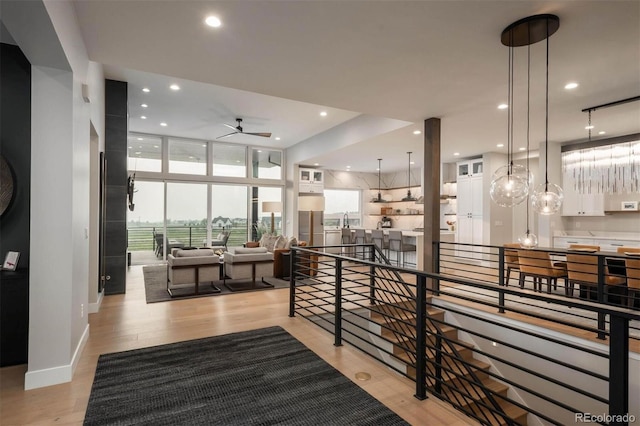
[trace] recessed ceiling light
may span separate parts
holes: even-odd
[[[413,165],[416,163],[413,161],[411,161],[410,164]]]
[[[143,92],[148,93],[150,92],[150,89],[146,87],[145,86],[142,90]]]
[[[221,26],[221,21],[218,17],[211,15],[213,16],[208,16],[205,20],[205,22],[208,26],[216,28]]]
[[[263,151],[261,150],[257,150],[258,153],[261,153]]]
[[[207,147],[207,144],[202,144],[202,147]]]
[[[380,168],[376,168],[376,171],[380,171]]]
[[[137,138],[138,141],[142,141],[144,139],[140,137]]]
[[[506,109],[508,108],[508,104],[506,104],[502,103],[504,104],[499,104],[498,107],[498,109],[503,110],[501,109]]]
[[[279,137],[275,137],[275,140],[281,140],[281,138]]]
[[[160,147],[158,145],[154,145],[154,149],[155,147],[156,149]]]
[[[190,159],[191,159],[195,158],[192,156],[187,157]]]
[[[148,119],[146,118],[148,117],[144,116],[139,117],[144,120],[144,119]]]
[[[167,123],[165,122],[161,122],[160,125],[164,127],[168,126],[167,125]]]
[[[565,84],[564,88],[568,90],[574,89],[578,87],[578,83],[572,82]]]
[[[142,105],[141,103],[141,107],[143,108],[147,108],[148,106],[148,105],[143,103]]]
[[[236,160],[236,163],[240,163],[241,161],[240,160]]]
[[[524,151],[527,149],[525,147],[521,147],[520,146],[519,151]]]
[[[594,128],[594,126],[592,125],[587,125],[589,126],[585,126],[586,131],[587,130],[590,130]]]
[[[326,111],[322,111],[321,113],[320,111],[320,116],[324,117],[327,116],[327,112]]]
[[[351,168],[351,166],[349,165],[345,166],[348,168]]]
[[[601,135],[606,134],[606,132],[604,131],[599,131],[598,134]]]
[[[459,152],[456,152],[452,155],[457,156],[461,155],[460,154]]]
[[[170,89],[176,91],[180,90],[180,86],[176,84],[172,84],[171,86],[170,84]]]
[[[314,163],[314,166],[319,166],[319,163]]]
[[[140,144],[139,148],[142,149],[142,146]]]
[[[499,149],[500,148],[504,147],[504,144],[498,144],[496,145]]]
[[[136,151],[135,153],[136,155],[140,155],[142,153],[140,151]]]
[[[414,135],[418,135],[422,133],[420,130],[414,130],[413,133]]]
[[[130,149],[132,149],[132,146],[127,147]]]

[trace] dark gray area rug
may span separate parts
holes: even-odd
[[[172,290],[175,296],[171,297],[167,291],[166,287],[167,283],[167,267],[165,263],[161,265],[151,265],[143,266],[143,273],[145,288],[146,303],[152,303],[191,298],[222,295],[236,293],[240,292],[233,292],[223,285],[221,280],[214,282],[214,285],[222,291],[216,293],[209,283],[200,283],[198,296],[193,294],[193,288],[185,288]],[[268,283],[273,285],[273,288],[289,288],[289,281],[271,277],[265,279]],[[258,288],[254,290],[244,290],[241,292],[251,291],[267,290],[272,288]],[[227,282],[239,282],[234,280],[227,280]]]
[[[408,425],[405,421],[344,376],[279,326],[105,355],[100,355],[84,422],[85,425],[350,425]]]

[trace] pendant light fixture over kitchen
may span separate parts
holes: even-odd
[[[531,197],[532,205],[535,211],[542,215],[551,215],[556,213],[560,210],[563,200],[563,192],[561,187],[553,183],[550,183],[548,177],[548,155],[549,145],[548,141],[549,137],[548,133],[549,125],[549,38],[559,27],[559,18],[554,15],[535,15],[537,26],[541,32],[543,28],[545,32],[546,48],[545,100],[545,182],[537,186]]]
[[[386,203],[387,201],[383,199],[382,200],[381,189],[381,163],[382,159],[378,158],[378,190],[377,197],[371,202],[378,203]]]
[[[407,152],[409,158],[408,171],[408,185],[407,196],[402,199],[402,201],[414,201],[418,200],[416,198],[412,196],[410,188],[411,184],[411,174],[410,170],[411,160],[411,156],[412,152]]]
[[[508,59],[508,87],[507,154],[507,164],[498,168],[493,174],[490,186],[490,197],[496,204],[502,207],[512,207],[520,204],[528,198],[531,175],[528,169],[519,164],[514,164],[513,159],[513,149],[514,139],[513,135],[515,102],[514,101],[514,58],[515,54],[514,47],[515,29],[510,26],[502,32],[503,45],[504,43],[505,32],[507,31],[509,52]],[[529,102],[527,93],[527,103]]]

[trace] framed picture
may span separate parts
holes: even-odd
[[[2,268],[4,270],[16,271],[19,256],[20,252],[9,251],[6,255]]]
[[[639,201],[624,201],[622,202],[621,203],[621,210],[638,210]]]

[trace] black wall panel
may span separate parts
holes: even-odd
[[[126,224],[127,142],[128,127],[127,106],[127,83],[111,80],[105,80],[105,143],[106,177],[105,222],[104,257],[105,267],[105,295],[126,293],[127,242],[126,237]]]

